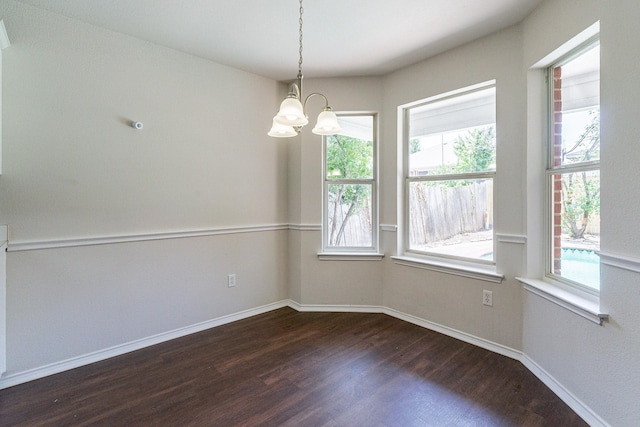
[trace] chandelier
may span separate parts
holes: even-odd
[[[302,103],[302,84],[303,76],[302,72],[303,32],[303,9],[302,0],[300,0],[299,15],[299,54],[297,83],[291,83],[287,97],[282,101],[279,111],[273,119],[273,124],[271,129],[268,133],[269,136],[283,138],[296,136],[300,131],[302,127],[309,123],[306,106],[310,98],[314,96],[319,96],[323,98],[325,102],[325,106],[318,116],[316,124],[312,131],[316,135],[331,135],[339,133],[342,131],[337,121],[337,117],[330,107],[326,96],[320,93],[310,93]]]

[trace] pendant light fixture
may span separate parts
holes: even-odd
[[[297,83],[291,83],[287,97],[281,103],[280,109],[274,118],[272,127],[268,135],[274,137],[289,137],[296,136],[300,131],[302,127],[308,124],[308,117],[306,107],[308,100],[314,96],[319,96],[325,99],[325,106],[322,111],[318,116],[316,124],[312,131],[315,135],[332,135],[342,132],[336,116],[329,106],[326,96],[320,93],[310,93],[302,103],[302,84],[303,76],[302,72],[303,32],[303,0],[300,0],[299,17],[299,55]]]

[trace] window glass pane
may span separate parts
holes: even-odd
[[[338,120],[343,130],[342,134],[327,136],[326,141],[326,179],[373,179],[373,116],[339,116]]]
[[[599,78],[599,44],[594,47],[560,66],[552,67],[553,100],[552,105],[553,136],[552,141],[552,167],[600,159],[599,112],[600,83]]]
[[[551,274],[579,283],[595,290],[599,290],[599,258],[596,253],[600,248],[600,171],[588,171],[559,174],[553,175],[551,180],[552,210]]]
[[[431,252],[470,258],[493,260],[493,179],[468,179],[465,180],[431,181],[409,182],[409,248],[413,250]]]
[[[439,134],[428,135],[410,140],[409,152],[410,176],[440,175],[446,174],[495,171],[496,163],[496,139],[494,125],[452,131]]]
[[[329,247],[372,247],[372,184],[328,184],[327,220],[327,239]]]
[[[495,171],[496,138],[495,133],[495,88],[492,87],[415,107],[409,111],[409,176]]]

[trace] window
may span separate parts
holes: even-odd
[[[403,140],[405,159],[405,208],[404,248],[406,252],[469,260],[489,264],[493,264],[493,182],[496,170],[495,85],[493,81],[438,96],[416,103],[404,109],[404,133]]]
[[[377,167],[377,118],[375,114],[338,114],[338,120],[343,131],[340,135],[327,136],[324,140],[324,155],[323,244],[324,252],[377,252],[378,237],[377,216],[377,189],[376,185]]]
[[[600,127],[599,88],[600,53],[598,40],[593,40],[571,52],[546,70],[549,87],[549,132],[548,143],[547,188],[549,205],[547,259],[546,273],[549,277],[594,293],[599,292],[599,259],[597,252],[600,246]]]

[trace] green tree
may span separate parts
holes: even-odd
[[[421,143],[419,139],[412,139],[409,141],[410,145],[410,154],[413,154],[417,152],[421,151]]]
[[[562,220],[565,231],[574,239],[582,239],[591,219],[600,212],[600,183],[599,174],[584,172],[562,174],[562,201],[563,205]],[[573,146],[562,149],[562,164],[571,164],[600,159],[600,120],[599,111],[592,111],[590,120]]]
[[[341,135],[332,135],[327,138],[326,155],[326,160],[327,175],[331,178],[350,179],[371,178],[373,171],[373,142]],[[349,219],[360,211],[364,204],[368,202],[369,186],[357,184],[330,184],[329,189],[329,205],[331,226],[329,236],[329,246],[338,245],[344,238],[345,228]],[[340,218],[346,207],[346,213]]]
[[[494,170],[496,161],[496,140],[494,126],[489,127],[471,129],[464,136],[459,136],[453,147],[454,151],[457,157],[457,163],[454,170],[459,173],[481,172]]]
[[[466,134],[459,136],[452,146],[457,159],[456,163],[452,165],[441,165],[435,174],[446,174],[465,173],[482,172],[495,170],[496,158],[496,139],[494,126],[483,128],[476,128],[469,130]],[[448,187],[457,187],[467,185],[471,182],[463,180],[446,181]],[[432,185],[439,185],[435,181]]]

